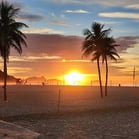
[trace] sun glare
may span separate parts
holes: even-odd
[[[65,75],[64,77],[66,84],[71,85],[81,85],[81,81],[83,80],[83,75],[76,71],[74,71],[70,73]]]

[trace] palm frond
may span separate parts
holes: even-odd
[[[25,42],[26,36],[19,30],[24,27],[28,27],[27,25],[21,22],[17,22],[16,23],[15,18],[18,14],[19,10],[18,8],[13,8],[15,7],[7,2],[3,2],[3,0],[0,4],[0,31],[1,29],[0,36],[0,48],[1,56],[4,57],[5,50],[6,52],[7,59],[9,57],[10,53],[10,48],[12,47],[16,49],[19,54],[23,53],[22,52],[22,45],[27,46],[26,41]]]

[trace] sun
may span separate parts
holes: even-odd
[[[71,85],[80,85],[80,84],[83,79],[83,75],[76,71],[72,71],[74,72],[70,72],[69,74],[64,75],[64,77],[66,84]]]

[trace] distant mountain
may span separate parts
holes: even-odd
[[[15,82],[15,84],[17,80],[18,80],[20,79],[13,77],[15,76],[7,75],[7,82]],[[0,82],[3,82],[4,78],[4,72],[0,70]]]
[[[33,76],[34,77],[29,77],[25,79],[25,84],[26,84],[30,83],[28,84],[35,83],[44,83],[44,85],[58,85],[62,84],[62,81],[57,79],[47,79],[43,76],[39,77]]]
[[[27,83],[39,83],[46,82],[46,78],[43,76],[39,77],[33,76],[35,77],[28,77],[26,80]]]

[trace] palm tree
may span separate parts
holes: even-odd
[[[96,23],[96,22],[92,24],[91,30],[87,29],[84,30],[85,39],[84,39],[82,47],[83,55],[87,57],[87,56],[92,55],[91,61],[92,61],[96,60],[97,62],[97,67],[98,71],[99,79],[100,88],[101,98],[103,98],[103,94],[102,83],[101,78],[100,63],[100,59],[102,51],[103,43],[103,38],[105,38],[109,32],[110,30],[111,29],[103,30],[104,26],[99,23]]]
[[[23,27],[27,27],[27,25],[23,23],[19,22],[16,22],[15,19],[18,14],[19,10],[18,8],[13,8],[15,7],[7,2],[3,2],[3,0],[0,4],[0,53],[4,61],[4,100],[7,101],[7,95],[6,91],[7,85],[7,63],[9,59],[10,52],[10,48],[15,48],[20,55],[22,52],[22,44],[26,46],[25,38],[27,37],[19,30]]]
[[[109,57],[112,61],[113,60],[117,61],[117,58],[115,58],[120,56],[117,54],[117,51],[115,47],[120,45],[116,44],[116,42],[113,37],[105,37],[103,40],[102,55],[101,53],[102,59],[102,63],[106,62],[105,63],[106,70],[106,74],[105,89],[105,96],[107,96],[107,90],[108,76],[108,59]]]

